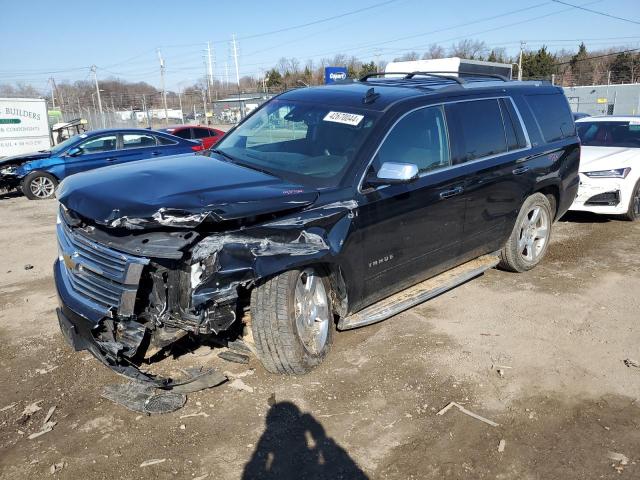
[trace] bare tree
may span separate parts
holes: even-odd
[[[426,52],[423,54],[422,59],[435,59],[444,58],[446,54],[445,48],[440,45],[436,44],[431,44]]]
[[[405,53],[401,56],[394,59],[394,61],[413,61],[417,60],[421,57],[420,56],[417,52],[413,51],[412,51]]]
[[[484,41],[465,39],[451,46],[450,51],[451,56],[453,56],[468,59],[482,59],[486,56],[488,49]]]

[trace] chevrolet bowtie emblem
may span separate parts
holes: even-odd
[[[72,254],[64,253],[63,256],[63,260],[66,266],[69,270],[74,270],[77,264],[76,260],[75,259],[78,255],[76,251]]]

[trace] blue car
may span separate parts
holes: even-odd
[[[198,151],[202,147],[199,143],[160,132],[143,129],[104,129],[83,133],[72,137],[48,150],[0,159],[0,188],[13,189],[21,189],[25,196],[33,200],[50,198],[54,196],[58,183],[70,175],[102,167],[162,156],[180,154]]]

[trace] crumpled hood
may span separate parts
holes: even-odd
[[[605,170],[628,167],[633,167],[635,163],[636,168],[640,168],[640,148],[612,147],[581,146],[580,168],[580,172],[600,171]]]
[[[11,156],[5,157],[0,158],[0,167],[9,164],[21,164],[29,161],[42,159],[44,158],[48,158],[51,156],[51,152],[47,151],[48,152],[36,152],[25,154]]]
[[[134,162],[94,170],[68,177],[58,187],[57,198],[67,208],[100,224],[135,229],[163,226],[182,227],[193,227],[207,220],[217,221],[240,219],[246,217],[305,207],[314,202],[318,195],[317,191],[264,173],[211,157],[188,154]]]

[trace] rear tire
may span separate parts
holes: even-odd
[[[307,268],[302,270],[291,270],[278,275],[256,287],[251,293],[251,326],[258,356],[265,368],[271,373],[290,374],[305,374],[321,363],[328,353],[332,343],[334,330],[329,282],[314,269]]]
[[[541,193],[535,193],[525,200],[515,223],[512,233],[500,253],[499,268],[514,272],[525,272],[535,267],[542,259],[546,253],[550,238],[554,215],[549,199]]]
[[[624,214],[624,218],[629,221],[637,221],[640,217],[640,179],[636,184],[635,184],[629,204],[628,210],[626,214]]]
[[[35,171],[27,175],[23,181],[21,187],[24,195],[31,200],[41,200],[53,198],[59,181],[51,174],[44,172]]]

